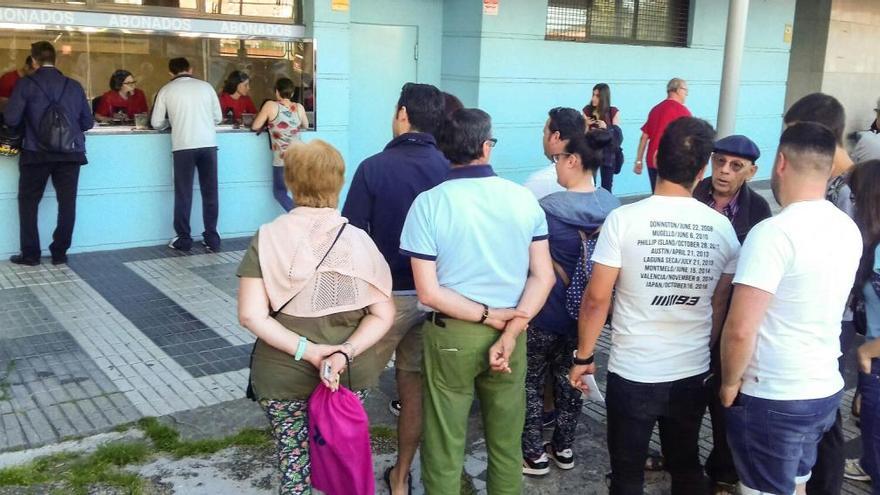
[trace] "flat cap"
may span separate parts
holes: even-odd
[[[748,138],[742,135],[732,135],[723,138],[715,142],[713,152],[716,152],[739,157],[755,162],[760,156],[760,152],[755,143]]]

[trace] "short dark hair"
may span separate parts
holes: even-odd
[[[132,75],[129,71],[123,69],[119,69],[114,72],[111,76],[109,82],[109,86],[111,90],[115,91],[119,91],[122,87],[123,83],[125,79]]]
[[[31,44],[31,57],[37,64],[41,66],[45,64],[54,64],[56,60],[56,53],[53,45],[47,41],[39,41]]]
[[[779,150],[789,161],[795,169],[805,172],[816,172],[824,174],[830,173],[837,144],[835,137],[829,128],[817,122],[799,121],[785,129],[780,138]]]
[[[452,94],[447,92],[443,92],[444,102],[444,113],[446,117],[450,116],[456,111],[465,107],[459,98]]]
[[[697,175],[706,165],[714,147],[715,131],[709,123],[704,120],[692,117],[683,117],[675,120],[667,126],[661,137],[656,157],[658,176],[664,180],[687,187],[691,187],[697,179]]]
[[[456,111],[448,118],[442,127],[438,137],[438,147],[452,164],[463,165],[480,158],[483,154],[483,145],[491,136],[491,117],[485,112],[477,108],[470,109],[464,108]]]
[[[612,141],[612,135],[608,130],[597,129],[587,133],[586,135],[575,137],[569,140],[564,148],[565,152],[578,155],[585,170],[592,171],[596,170],[605,164],[605,151]]]
[[[170,59],[168,67],[170,74],[177,75],[187,71],[191,68],[189,61],[183,57],[179,57]]]
[[[287,78],[281,78],[276,81],[275,88],[281,98],[293,99],[294,95],[296,91],[296,87],[294,83],[291,79]]]
[[[25,60],[25,63],[26,67],[30,68],[33,66],[34,60],[32,56],[30,55],[28,55]]]
[[[560,107],[555,107],[548,112],[549,120],[549,130],[552,132],[559,132],[561,140],[569,140],[575,137],[582,137],[586,132],[586,122],[583,114],[579,111],[572,108]]]
[[[223,92],[230,95],[234,94],[237,90],[238,85],[249,80],[248,74],[242,71],[234,70],[229,75],[226,79],[223,86],[222,91]]]
[[[442,92],[433,85],[407,82],[402,88],[397,104],[397,111],[405,106],[408,119],[413,129],[420,132],[435,134],[443,122],[445,115],[445,99]]]
[[[845,126],[845,110],[841,103],[833,96],[822,93],[811,93],[798,100],[787,110],[784,116],[784,124],[789,125],[799,122],[814,122],[825,126],[833,132],[837,145],[842,145]]]

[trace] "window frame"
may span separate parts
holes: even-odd
[[[13,0],[3,7],[17,8],[93,12],[116,14],[141,15],[157,17],[177,17],[195,19],[206,19],[233,22],[246,22],[270,24],[284,24],[303,25],[303,0],[294,0],[294,9],[293,16],[289,18],[280,18],[285,22],[280,22],[278,17],[264,17],[230,14],[211,14],[206,12],[207,0],[196,0],[196,8],[192,9],[186,8],[136,5],[126,4],[100,3],[96,0],[84,0],[79,4],[54,3],[20,0]]]
[[[551,34],[549,20],[550,14],[549,9],[554,6],[554,0],[547,0],[547,17],[545,21],[545,34],[544,39],[547,41],[604,44],[660,47],[677,48],[688,48],[691,44],[693,20],[693,0],[667,0],[671,2],[680,1],[686,10],[685,29],[682,42],[647,40],[641,40],[636,37],[638,26],[638,17],[639,7],[642,0],[633,0],[634,4],[632,19],[631,37],[602,37],[598,38],[590,37],[591,27],[589,20],[583,25],[585,33],[583,38],[577,38],[560,34]],[[583,7],[575,7],[587,12],[592,6],[593,0],[579,0],[583,3]],[[620,6],[623,0],[615,0],[616,8]]]

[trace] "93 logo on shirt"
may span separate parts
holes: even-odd
[[[651,306],[672,306],[676,305],[695,306],[701,298],[698,296],[693,297],[684,295],[668,295],[666,296],[655,296],[651,302]]]

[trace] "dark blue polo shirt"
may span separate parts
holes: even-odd
[[[409,258],[399,253],[400,238],[406,216],[415,198],[422,192],[430,189],[444,181],[449,171],[449,163],[437,147],[433,135],[425,133],[406,133],[392,140],[383,151],[364,160],[355,172],[342,212],[351,224],[368,232],[391,267],[394,291],[413,291],[415,287]]]

